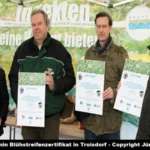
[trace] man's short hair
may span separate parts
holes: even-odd
[[[95,24],[96,26],[96,22],[97,18],[103,17],[107,17],[109,21],[109,26],[112,26],[113,24],[112,18],[111,17],[108,13],[104,12],[98,12],[100,13],[96,14],[95,20]]]

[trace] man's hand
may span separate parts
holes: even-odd
[[[51,91],[55,90],[54,89],[54,82],[53,77],[49,71],[45,71],[46,76],[46,80],[45,81]]]
[[[121,82],[119,82],[116,90],[118,93],[118,89],[119,90],[121,86]]]
[[[103,99],[105,100],[109,99],[113,99],[114,98],[114,94],[112,89],[113,88],[109,87],[103,92]]]

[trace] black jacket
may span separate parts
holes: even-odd
[[[142,107],[141,115],[140,118],[138,131],[136,137],[137,140],[150,140],[150,77],[147,85],[147,88],[144,99]]]
[[[17,104],[17,100],[18,80],[18,72],[41,72],[43,73],[49,69],[53,69],[53,77],[55,85],[55,89],[54,91],[50,91],[48,87],[49,86],[46,86],[45,105],[45,116],[48,117],[57,113],[61,112],[65,103],[65,93],[72,89],[75,84],[75,76],[73,67],[72,63],[72,59],[70,54],[65,48],[62,44],[62,43],[52,38],[51,37],[49,33],[46,39],[45,39],[42,48],[41,46],[40,52],[38,47],[35,43],[33,37],[25,41],[20,45],[15,53],[15,54],[10,71],[9,76],[9,77],[11,92],[12,97],[16,104]]]
[[[0,69],[0,117],[2,121],[1,125],[0,126],[0,137],[3,133],[3,127],[7,117],[8,111],[9,102],[9,98],[6,82],[5,73],[3,69],[1,67]]]

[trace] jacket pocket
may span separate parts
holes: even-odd
[[[106,121],[106,128],[109,128],[107,129],[113,132],[119,130],[121,126],[122,120],[122,112],[121,112],[117,110],[112,109],[112,111],[108,113],[107,112],[105,117],[107,118]]]

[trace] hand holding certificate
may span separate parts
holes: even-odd
[[[103,114],[103,99],[102,94],[104,86],[104,76],[105,64],[104,62],[87,60],[81,60],[78,65],[77,68],[77,72],[76,91],[76,97],[75,110],[83,112],[91,113],[101,115]]]
[[[18,100],[17,125],[20,126],[44,127],[45,125],[45,74],[43,73],[34,73],[20,72],[19,75],[18,95]]]

